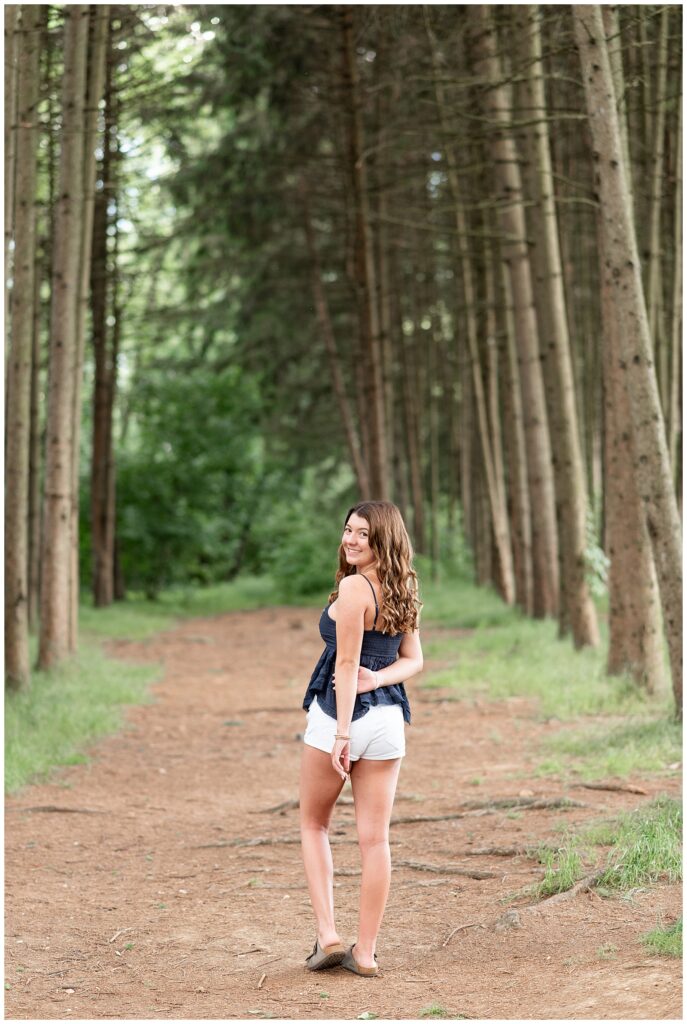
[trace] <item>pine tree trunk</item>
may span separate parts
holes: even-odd
[[[5,274],[4,291],[4,314],[6,349],[6,357],[9,357],[10,323],[10,293],[7,280],[11,277],[11,256],[10,243],[14,233],[14,197],[15,187],[16,153],[17,55],[18,16],[21,6],[7,3],[4,7],[4,33],[5,55],[4,80],[4,143],[5,147],[4,160],[4,216],[5,220],[4,245]],[[6,386],[9,380],[9,374],[6,367]],[[24,11],[30,6],[24,4]]]
[[[102,97],[105,78],[105,66],[109,35],[109,5],[91,5],[90,40],[88,48],[88,79],[84,113],[84,144],[82,174],[83,198],[79,268],[79,290],[77,294],[75,375],[72,403],[72,440],[71,566],[69,646],[70,652],[76,652],[78,645],[79,571],[80,451],[81,417],[81,400],[87,311],[89,302],[90,271],[95,195],[96,160],[95,151],[97,136],[99,103]]]
[[[54,221],[54,232],[46,450],[39,653],[39,668],[48,670],[64,659],[69,651],[71,596],[70,592],[71,566],[72,447],[74,442],[72,427],[75,371],[77,359],[76,321],[82,235],[83,199],[83,122],[89,15],[88,6],[75,4],[65,7],[65,37],[62,100],[62,124],[58,198]]]
[[[39,629],[40,590],[41,582],[41,542],[43,534],[41,480],[42,461],[46,445],[47,431],[41,421],[42,396],[46,387],[41,340],[49,335],[49,303],[41,299],[41,282],[50,280],[53,243],[53,226],[52,213],[55,203],[55,174],[56,152],[52,90],[55,43],[50,32],[50,7],[41,4],[41,51],[44,57],[41,74],[48,96],[47,123],[49,127],[45,158],[46,199],[36,256],[34,324],[32,359],[31,427],[29,477],[29,628],[34,635]]]
[[[37,247],[34,276],[34,297],[30,413],[28,533],[28,620],[30,633],[37,633],[39,614],[41,513],[40,474],[43,445],[40,417],[42,382],[41,377],[41,344],[42,326],[41,275],[44,265],[44,255]]]
[[[427,343],[427,377],[426,400],[429,417],[429,473],[432,580],[439,581],[440,551],[440,530],[439,515],[440,493],[439,464],[439,415],[437,391],[439,387],[438,375],[438,326],[433,315]]]
[[[534,616],[557,615],[558,597],[558,556],[551,449],[539,353],[539,346],[526,232],[521,181],[514,140],[509,127],[511,105],[497,53],[497,42],[488,5],[477,5],[479,30],[473,42],[477,72],[490,85],[483,93],[483,104],[492,124],[500,126],[498,131],[493,131],[488,140],[500,202],[496,211],[503,236],[502,253],[510,274],[514,306],[514,319],[520,366],[531,506],[534,600]]]
[[[424,505],[424,491],[422,483],[422,467],[419,425],[417,378],[414,361],[415,332],[409,337],[405,335],[403,328],[403,310],[399,301],[396,312],[401,366],[401,386],[410,481],[411,503],[413,511],[413,538],[416,552],[427,553],[426,527]],[[395,262],[392,266],[392,273],[395,280],[394,291],[399,294],[394,271],[399,272]]]
[[[663,312],[661,215],[663,204],[665,140],[666,99],[669,6],[664,6],[661,13],[654,121],[654,139],[652,148],[651,187],[649,203],[648,255],[646,275],[646,298],[650,333],[653,345],[654,359],[662,405],[667,419],[669,398],[667,350],[663,321]]]
[[[502,439],[502,415],[500,397],[501,390],[499,381],[501,360],[499,350],[496,304],[495,262],[491,248],[488,244],[485,253],[486,327],[488,413],[489,432],[493,454],[493,468],[495,492],[502,519],[498,529],[503,531],[503,539],[498,537],[496,521],[492,521],[496,557],[499,568],[500,592],[505,602],[512,605],[516,598],[515,574],[507,504],[507,494]],[[505,560],[501,553],[500,543],[508,544]],[[503,566],[508,566],[508,578],[503,578]]]
[[[484,389],[477,337],[477,322],[475,312],[475,286],[473,276],[473,259],[469,250],[467,224],[454,148],[450,143],[450,134],[444,90],[441,82],[442,70],[437,42],[425,8],[425,25],[431,49],[435,93],[443,136],[447,141],[444,147],[448,177],[455,214],[456,230],[466,315],[465,331],[471,368],[489,505],[499,562],[499,574],[503,598],[509,605],[515,601],[515,583],[505,495],[499,487],[497,460],[498,456],[494,449],[494,441],[490,432],[486,397]]]
[[[393,320],[392,311],[388,216],[390,179],[395,174],[394,153],[388,144],[388,133],[389,107],[400,99],[398,76],[394,77],[393,91],[390,96],[385,86],[385,77],[390,71],[385,44],[383,53],[379,40],[376,47],[375,78],[378,89],[376,111],[378,148],[376,182],[377,202],[376,212],[377,224],[378,303],[380,327],[380,353],[382,368],[387,454],[388,465],[394,467],[397,460],[395,450],[396,433],[394,427],[394,404],[396,356],[392,326]],[[392,497],[395,501],[392,474],[390,484]]]
[[[601,232],[605,257],[605,280],[610,288],[610,303],[618,325],[619,339],[619,365],[628,395],[632,420],[634,469],[644,508],[658,578],[664,622],[669,649],[677,714],[681,716],[682,698],[681,529],[670,470],[665,431],[652,356],[649,327],[641,277],[641,271],[616,106],[616,101],[600,7],[596,5],[575,5],[573,9],[576,41],[580,55],[590,129],[596,167],[595,180],[601,207]]]
[[[533,615],[533,592],[532,545],[530,494],[528,486],[527,455],[519,366],[518,362],[510,278],[505,264],[501,263],[504,321],[506,340],[505,360],[507,368],[506,434],[509,470],[508,478],[512,521],[511,531],[517,603],[527,615]]]
[[[301,181],[300,193],[303,209],[303,223],[310,263],[313,298],[322,336],[328,355],[334,393],[336,398],[352,465],[356,476],[358,491],[363,501],[372,498],[366,464],[363,460],[354,419],[347,393],[326,295],[322,281],[321,267],[311,220],[305,182]]]
[[[91,283],[90,292],[94,371],[92,426],[91,501],[92,573],[93,602],[95,607],[108,607],[114,599],[113,547],[108,543],[108,468],[109,456],[111,375],[108,333],[108,288],[110,281],[108,262],[108,206],[113,200],[112,147],[113,115],[112,65],[116,55],[109,43],[107,49],[105,75],[105,96],[103,154],[99,175],[103,183],[102,189],[95,194],[91,244]]]
[[[676,151],[676,184],[674,204],[674,238],[673,242],[674,254],[670,346],[671,359],[670,376],[670,394],[668,424],[668,445],[674,484],[678,493],[680,451],[678,439],[681,435],[680,398],[680,382],[682,321],[682,200],[683,196],[682,179],[682,97],[678,100]]]
[[[368,371],[365,381],[367,399],[366,412],[370,427],[370,454],[369,474],[372,493],[377,500],[389,500],[389,471],[386,447],[386,432],[379,315],[377,303],[378,292],[364,147],[362,107],[353,35],[353,7],[344,7],[341,13],[343,37],[343,84],[348,106],[349,134],[349,165],[352,177],[356,222],[356,275],[362,319],[362,337],[368,356]]]
[[[652,692],[659,690],[663,676],[663,658],[659,596],[653,557],[640,496],[634,474],[630,435],[627,429],[631,414],[618,357],[618,332],[609,287],[606,281],[602,286],[603,358],[605,404],[606,524],[606,552],[610,560],[608,583],[609,605],[609,636],[607,671],[610,676],[629,671],[637,683]],[[600,270],[603,276],[604,261],[601,257]]]
[[[535,5],[525,5],[519,9],[527,68],[524,92],[527,107],[537,118],[528,141],[531,160],[533,193],[532,219],[536,241],[533,250],[539,311],[538,326],[545,377],[550,382],[548,408],[551,427],[558,530],[562,566],[563,600],[559,613],[571,627],[575,648],[599,644],[599,632],[596,612],[586,580],[587,513],[588,509],[582,456],[579,441],[574,383],[563,280],[554,184],[548,129],[540,28],[541,8]]]
[[[9,356],[7,422],[7,446],[5,474],[5,670],[7,687],[16,691],[30,686],[28,601],[28,538],[30,415],[35,286],[36,230],[36,190],[39,125],[38,113],[39,81],[40,9],[35,5],[23,5],[18,53],[18,123],[16,135],[17,176],[16,181],[14,276],[11,316],[12,344]]]

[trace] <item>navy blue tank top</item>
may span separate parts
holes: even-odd
[[[321,614],[319,624],[320,634],[325,644],[325,648],[314,669],[303,700],[303,709],[308,710],[315,695],[322,710],[336,720],[336,693],[332,681],[336,660],[336,624],[329,615],[327,605]],[[373,592],[376,611],[372,629],[364,630],[360,655],[360,665],[375,671],[383,668],[396,661],[403,633],[388,636],[375,628],[379,609],[375,592],[370,580],[365,576]],[[403,682],[378,687],[374,690],[356,695],[351,721],[358,719],[368,712],[370,708],[379,705],[399,704],[402,708],[405,721],[411,723],[410,708]]]

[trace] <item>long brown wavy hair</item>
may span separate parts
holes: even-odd
[[[419,625],[420,610],[423,604],[418,595],[418,578],[412,564],[413,548],[401,514],[397,506],[389,501],[363,501],[350,508],[345,516],[344,528],[353,512],[368,521],[369,527],[368,543],[377,560],[375,568],[381,585],[382,601],[376,627],[381,632],[392,635],[413,632]],[[328,605],[338,597],[338,589],[341,579],[356,572],[356,567],[349,564],[346,558],[343,543],[339,546],[339,565],[335,580],[336,586],[329,596]]]

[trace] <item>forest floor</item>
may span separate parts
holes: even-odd
[[[524,910],[533,898],[507,899],[542,876],[541,864],[524,856],[474,855],[479,849],[560,841],[561,828],[642,806],[660,792],[679,797],[679,779],[651,776],[631,778],[646,795],[586,789],[536,775],[539,739],[566,725],[538,718],[533,700],[442,699],[448,692],[421,688],[421,676],[407,685],[413,713],[393,818],[465,814],[444,820],[391,823],[392,885],[378,948],[381,971],[375,979],[361,979],[341,969],[310,973],[303,964],[314,943],[314,928],[299,847],[297,797],[305,686],[321,648],[313,610],[281,607],[189,620],[144,642],[108,641],[106,648],[120,658],[163,663],[165,676],[153,688],[154,704],[127,708],[125,729],[91,747],[89,763],[57,769],[48,783],[29,786],[6,801],[6,1017],[17,1019],[322,1019],[456,1017],[491,1019],[675,1019],[681,1013],[681,961],[648,953],[638,937],[681,912],[680,886],[660,884],[623,898],[603,898],[592,890]],[[337,921],[344,942],[356,939],[359,859],[348,783],[336,808],[332,830]],[[520,796],[578,800],[578,807],[470,808],[469,802]],[[425,627],[423,638],[440,631]]]

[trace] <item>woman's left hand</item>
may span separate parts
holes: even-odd
[[[374,690],[377,686],[379,681],[377,673],[360,665],[358,670],[357,685],[357,693],[364,693]],[[335,679],[335,673],[332,676],[332,684],[334,689],[336,688]]]
[[[375,689],[378,683],[377,673],[361,665],[358,670],[357,689],[357,693],[364,693]]]

